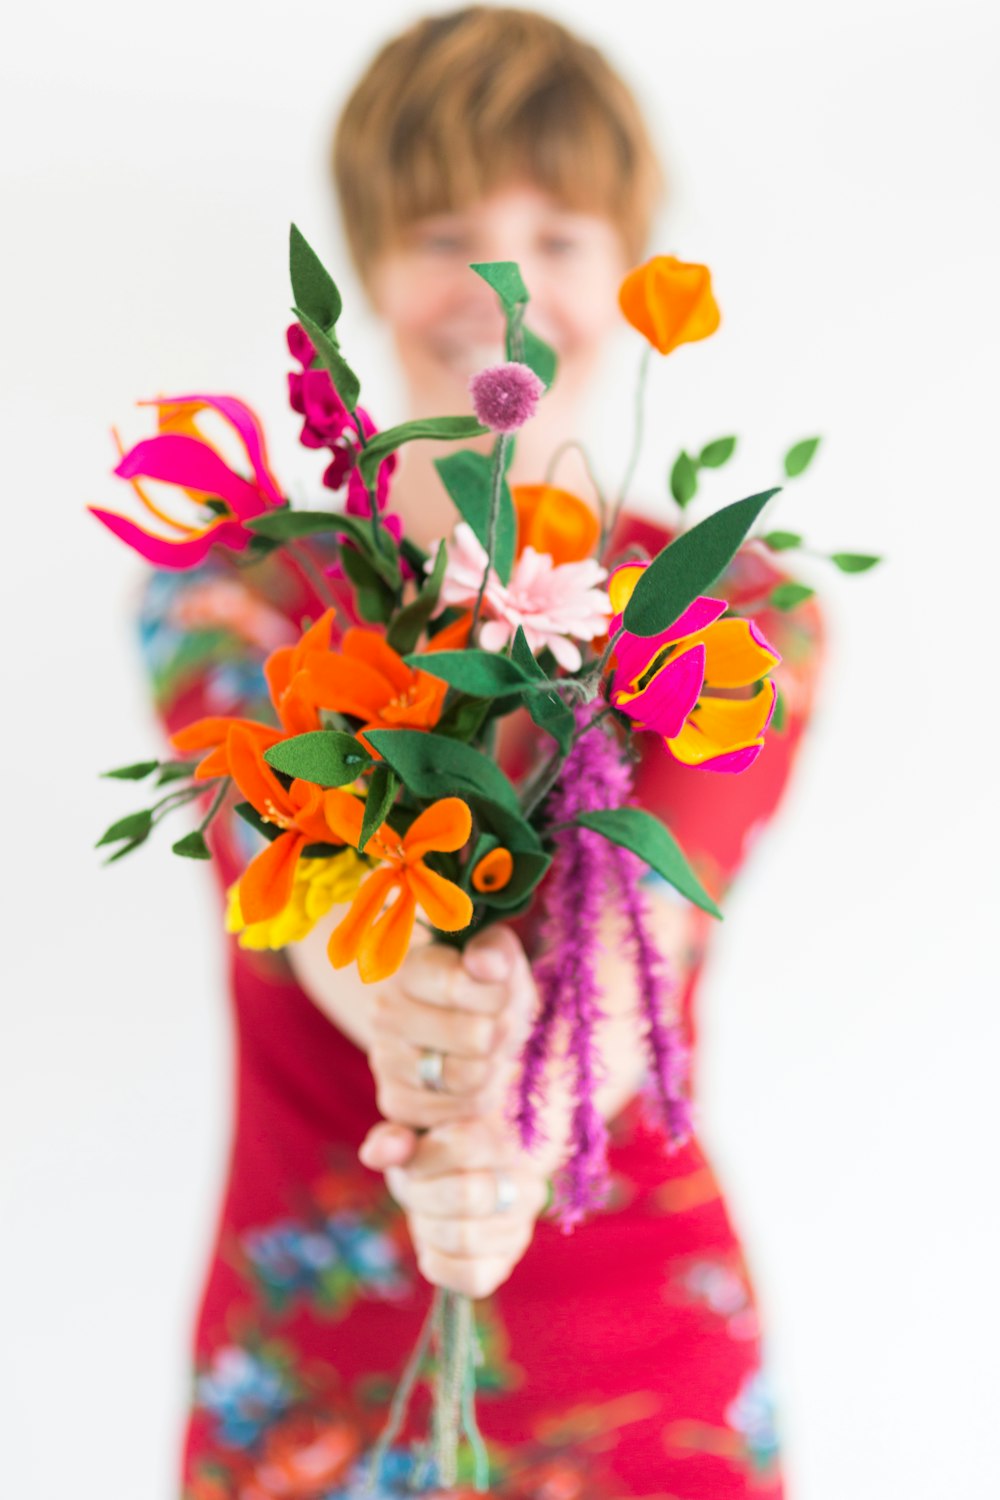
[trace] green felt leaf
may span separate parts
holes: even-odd
[[[417,797],[432,800],[452,795],[491,799],[518,813],[517,793],[509,779],[487,755],[461,741],[438,734],[404,729],[390,730],[369,730],[366,737],[400,778],[407,790]]]
[[[357,406],[360,395],[360,380],[343,356],[337,342],[303,309],[297,306],[292,309],[315,347],[317,356],[330,375],[337,393],[349,411],[353,412]]]
[[[496,700],[475,698],[456,694],[453,702],[448,702],[435,728],[435,732],[443,736],[466,742],[473,740],[496,705]]]
[[[145,837],[132,840],[125,843],[106,859],[102,863],[106,865],[116,862],[129,854],[139,847],[145,842]]]
[[[205,860],[211,859],[211,853],[202,831],[194,830],[176,842],[172,846],[172,853],[184,857]]]
[[[671,471],[669,483],[672,496],[676,502],[683,510],[694,497],[697,491],[698,479],[696,465],[686,451],[682,450],[675,461]]]
[[[482,852],[477,852],[476,859],[488,852],[489,842],[509,849],[514,859],[514,870],[507,886],[500,891],[488,893],[470,892],[476,902],[497,910],[511,912],[521,907],[543,877],[551,864],[551,856],[545,852],[536,832],[519,813],[488,799],[477,799],[475,806],[476,821],[481,831],[489,839],[484,839]]]
[[[696,906],[721,920],[722,914],[692,870],[681,848],[668,829],[655,817],[641,809],[627,808],[579,813],[575,821],[636,854]]]
[[[332,329],[341,315],[342,301],[338,288],[318,257],[294,223],[290,227],[290,277],[296,306],[304,310],[315,323],[326,330]]]
[[[702,467],[718,468],[724,465],[732,456],[735,450],[737,441],[736,436],[728,436],[710,442],[703,447],[698,457],[697,464]]]
[[[830,559],[843,573],[858,573],[866,571],[879,564],[882,560],[880,556],[839,552],[830,555]]]
[[[531,685],[532,680],[511,660],[505,656],[472,648],[410,655],[405,658],[408,665],[423,670],[467,694],[478,697],[491,698],[508,695]]]
[[[404,535],[400,540],[399,545],[400,552],[417,577],[422,577],[425,565],[428,560],[429,554],[410,539]]]
[[[813,596],[815,591],[811,587],[790,581],[778,585],[771,591],[767,601],[768,605],[784,612],[790,611],[806,600]]]
[[[341,787],[354,782],[373,759],[354,736],[341,731],[324,729],[301,734],[280,742],[264,752],[264,758],[273,768],[287,775],[326,788]]]
[[[536,725],[552,736],[563,753],[568,753],[575,730],[575,722],[572,710],[559,693],[532,692],[524,695],[524,703]],[[511,646],[511,659],[529,677],[536,681],[546,680],[547,675],[528,645],[523,627],[518,626]]]
[[[495,262],[471,263],[470,268],[478,275],[495,291],[509,316],[518,306],[529,302],[529,294],[524,282],[517,261],[497,261]]]
[[[249,529],[280,541],[333,532],[348,536],[386,582],[395,590],[400,580],[397,548],[393,538],[384,526],[380,527],[380,548],[376,554],[370,519],[339,513],[290,509],[286,508],[266,513],[245,522]]]
[[[142,780],[158,768],[161,763],[157,760],[146,760],[100,773],[102,777],[129,780]]]
[[[340,554],[343,568],[355,591],[355,601],[360,615],[366,622],[386,624],[391,617],[395,600],[395,592],[387,586],[374,566],[363,553],[350,546],[343,546]]]
[[[803,440],[793,445],[784,456],[784,470],[787,477],[793,478],[803,473],[811,463],[821,441],[818,437]]]
[[[523,345],[523,360],[543,382],[547,389],[551,388],[556,378],[558,367],[558,357],[554,349],[530,329],[526,327],[522,329]]]
[[[774,707],[770,725],[770,731],[779,734],[784,731],[787,721],[787,706],[784,694],[776,687]]]
[[[768,502],[779,490],[775,488],[733,503],[707,517],[664,548],[641,574],[624,613],[624,625],[632,633],[645,637],[656,635],[675,621],[694,599],[705,592],[726,569]]]
[[[192,775],[198,763],[195,759],[190,761],[174,761],[161,763],[155,785],[160,787],[185,778]]]
[[[153,827],[153,815],[151,810],[143,809],[117,820],[109,827],[97,842],[95,848],[122,840],[127,840],[137,843],[147,838]]]
[[[761,541],[773,551],[782,551],[794,549],[800,547],[803,542],[803,537],[799,534],[790,531],[774,530],[763,535]]]
[[[363,480],[370,487],[374,480],[378,466],[385,457],[407,442],[420,439],[459,441],[486,433],[489,429],[480,424],[474,415],[415,419],[384,430],[370,438],[359,459],[358,466]]]
[[[438,549],[432,571],[426,578],[418,596],[398,613],[389,626],[387,637],[388,644],[401,655],[412,652],[437,605],[447,563],[447,544],[443,541]]]
[[[400,782],[388,765],[383,761],[376,764],[369,780],[368,789],[358,848],[363,849],[368,841],[380,828],[388,815],[400,786]]]
[[[233,812],[271,843],[280,836],[283,830],[275,824],[266,822],[249,802],[245,801],[234,805]]]
[[[451,499],[484,548],[488,548],[489,515],[492,491],[492,457],[467,450],[461,450],[435,461],[435,466]],[[513,566],[516,547],[516,516],[508,484],[504,478],[501,488],[495,538],[493,566],[502,583],[509,582]]]

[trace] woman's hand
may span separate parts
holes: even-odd
[[[443,945],[431,944],[412,948],[399,971],[373,997],[369,1061],[376,1080],[378,1109],[388,1120],[416,1128],[430,1128],[449,1121],[502,1113],[505,1095],[514,1075],[517,1053],[532,1012],[535,994],[530,968],[520,942],[509,928],[497,925],[471,941],[462,953]],[[425,1053],[438,1054],[439,1084],[434,1089],[421,1082],[421,1058]]]
[[[486,1297],[507,1279],[531,1242],[535,1220],[547,1200],[547,1184],[541,1168],[512,1143],[510,1130],[499,1117],[443,1124],[418,1137],[413,1130],[387,1122],[374,1126],[359,1151],[363,1165],[384,1172],[391,1192],[405,1212],[421,1273],[431,1283],[474,1298]]]

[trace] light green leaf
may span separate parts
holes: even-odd
[[[435,466],[453,502],[484,548],[488,548],[489,514],[492,490],[492,458],[469,450],[461,450],[435,461]],[[502,583],[509,582],[513,567],[516,544],[516,516],[508,484],[502,481],[495,537],[493,566]]]
[[[735,436],[730,436],[711,441],[702,448],[697,461],[699,466],[711,468],[718,468],[724,465],[732,456],[735,450],[737,440]]]
[[[784,457],[784,468],[786,476],[792,479],[803,473],[810,464],[822,439],[815,437],[798,442],[789,449]]]
[[[325,788],[341,787],[356,781],[372,758],[354,736],[337,730],[320,730],[301,734],[279,742],[264,752],[264,758],[275,770]]]
[[[713,916],[721,919],[722,914],[692,870],[680,846],[666,827],[649,813],[636,807],[579,813],[574,821],[636,854],[691,902]]]
[[[495,291],[508,315],[512,313],[517,307],[529,302],[529,294],[516,261],[497,261],[497,262],[471,263],[470,268],[486,282]]]
[[[670,474],[670,490],[675,501],[683,510],[696,495],[698,482],[696,465],[687,453],[682,450],[675,461]]]
[[[385,761],[376,763],[369,780],[358,848],[363,849],[370,838],[377,832],[384,822],[391,808],[400,785],[399,781]]]
[[[858,573],[866,571],[879,564],[882,560],[880,556],[839,552],[831,555],[830,559],[843,573]]]
[[[790,581],[778,585],[771,591],[767,601],[769,606],[784,612],[790,611],[806,600],[813,596],[815,591],[811,587]]]
[[[429,439],[443,441],[459,441],[487,433],[489,429],[480,424],[474,415],[415,419],[381,431],[369,439],[359,459],[359,468],[363,481],[370,487],[374,481],[378,466],[384,458],[407,442],[420,439]]]
[[[360,380],[341,353],[338,343],[303,309],[296,306],[292,310],[314,345],[321,363],[330,375],[337,393],[348,410],[354,412],[360,396]]]
[[[486,798],[499,803],[517,814],[519,807],[515,788],[493,760],[475,748],[460,741],[433,733],[403,729],[393,730],[368,730],[367,739],[400,778],[407,790],[418,798],[432,800],[450,796]]]
[[[558,367],[558,357],[554,349],[526,326],[522,331],[524,346],[523,357],[524,361],[544,383],[547,389],[551,388],[556,378]]]
[[[803,542],[802,536],[793,532],[780,530],[776,530],[764,534],[761,539],[765,545],[774,551],[783,551],[797,548],[801,546]]]
[[[656,635],[673,623],[697,597],[705,592],[726,569],[770,499],[779,491],[775,488],[736,502],[710,515],[665,547],[641,574],[624,613],[624,623],[629,632],[645,637]]]
[[[338,288],[318,257],[293,222],[290,231],[290,274],[294,299],[297,306],[305,311],[315,324],[328,331],[337,323],[342,311],[342,301]]]

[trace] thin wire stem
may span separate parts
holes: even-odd
[[[644,433],[644,399],[652,346],[646,343],[641,358],[635,392],[633,440],[624,476],[615,502],[600,539],[598,556],[602,556],[609,540],[613,534],[632,481],[641,451]]]
[[[427,1355],[435,1323],[435,1303],[433,1299],[415,1346],[407,1362],[393,1396],[385,1426],[372,1450],[370,1470],[366,1479],[365,1490],[371,1493],[380,1481],[382,1465],[401,1429],[407,1413],[414,1388]]]

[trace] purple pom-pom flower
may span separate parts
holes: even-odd
[[[469,382],[475,414],[480,423],[500,433],[509,433],[518,430],[534,415],[539,400],[546,388],[541,379],[525,364],[515,360],[481,370]]]

